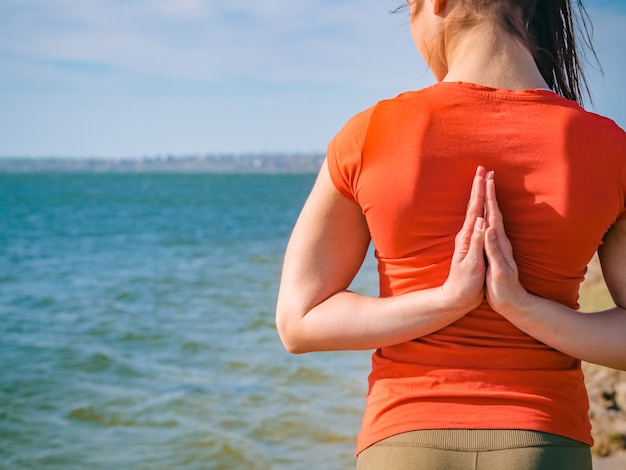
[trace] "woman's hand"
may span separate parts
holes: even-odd
[[[491,308],[533,338],[553,348],[578,359],[621,370],[626,370],[626,260],[626,220],[616,223],[605,236],[599,251],[604,278],[617,307],[602,312],[586,313],[579,312],[554,301],[530,294],[519,282],[518,269],[514,259],[512,247],[504,229],[503,218],[497,203],[493,173],[486,174],[485,202],[487,227],[485,237],[485,251],[487,256],[486,293]]]
[[[486,175],[485,188],[485,215],[488,226],[485,233],[485,251],[488,262],[488,266],[486,274],[486,295],[491,308],[505,317],[528,303],[530,295],[524,288],[519,281],[518,269],[513,254],[512,246],[506,234],[503,222],[503,217],[497,202],[494,175],[492,171]]]
[[[484,298],[485,276],[486,270],[484,258],[485,223],[484,217],[485,197],[485,168],[478,166],[473,183],[464,223],[455,240],[455,249],[452,257],[449,275],[441,289],[443,295],[449,305],[462,313],[467,313],[480,305]]]
[[[369,297],[347,290],[363,261],[369,242],[369,230],[360,207],[340,194],[332,182],[326,162],[295,226],[286,251],[276,313],[278,331],[287,350],[294,353],[329,350],[372,349],[398,344],[422,337],[447,326],[467,314],[483,301],[485,272],[484,253],[484,231],[485,169],[477,168],[464,224],[456,239],[455,249],[448,279],[443,286],[420,290],[389,297]]]

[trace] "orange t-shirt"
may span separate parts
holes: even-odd
[[[498,90],[465,83],[442,83],[384,101],[352,118],[328,146],[327,158],[332,179],[340,193],[359,204],[367,220],[378,262],[382,298],[441,285],[447,279],[455,236],[463,223],[473,177],[478,164],[494,171],[498,198],[524,287],[531,293],[577,309],[578,291],[587,266],[610,226],[626,216],[626,134],[613,121],[582,110],[577,104],[546,90]],[[591,444],[587,396],[579,361],[540,343],[491,310],[487,302],[453,324],[414,341],[379,349],[373,355],[366,408],[356,453],[382,439],[405,431],[431,429],[518,429],[543,431]]]

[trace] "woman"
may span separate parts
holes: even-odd
[[[569,0],[419,0],[410,2],[412,38],[437,79],[437,85],[381,102],[351,119],[329,145],[326,160],[295,227],[286,252],[277,308],[277,327],[284,345],[293,353],[330,350],[374,349],[365,416],[357,445],[357,468],[422,468],[591,469],[588,405],[580,360],[626,370],[626,135],[614,122],[583,110],[577,103],[584,85],[575,45]],[[591,315],[577,312],[578,289],[588,263],[598,250],[605,279],[617,308]],[[377,251],[381,295],[374,299],[347,290],[362,263],[371,239]]]

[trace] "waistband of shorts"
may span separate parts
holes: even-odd
[[[375,445],[390,446],[424,447],[445,450],[475,452],[512,449],[517,448],[549,446],[564,447],[589,447],[587,444],[561,436],[543,432],[526,430],[472,429],[436,429],[432,430],[421,430],[407,432],[392,436],[376,443]]]

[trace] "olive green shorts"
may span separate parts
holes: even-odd
[[[357,457],[357,470],[592,470],[592,465],[590,447],[580,442],[551,434],[533,431],[513,430],[458,430],[432,430],[408,432],[385,439],[362,451]]]

